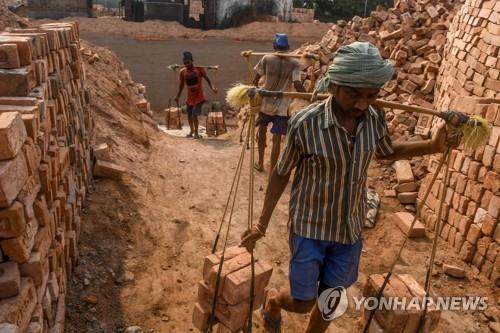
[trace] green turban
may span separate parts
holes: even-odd
[[[334,57],[333,61],[324,77],[316,83],[315,93],[327,91],[330,83],[342,86],[347,86],[355,88],[380,88],[393,77],[394,69],[393,64],[389,61],[382,58],[378,49],[373,44],[366,42],[355,42],[339,48]]]

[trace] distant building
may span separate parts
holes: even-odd
[[[49,18],[56,19],[73,16],[92,16],[93,0],[27,0],[27,13],[30,17],[37,18]]]
[[[260,16],[275,16],[278,20],[287,22],[292,20],[293,0],[202,0],[202,4],[204,11],[200,16],[201,25],[206,29],[219,28],[226,28],[239,25],[243,22],[249,22],[255,20]]]

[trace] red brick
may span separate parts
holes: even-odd
[[[483,184],[482,184],[478,182],[474,182],[471,189],[470,197],[473,201],[480,202],[483,194],[484,193],[484,189]]]
[[[500,175],[492,171],[489,171],[486,175],[484,181],[484,188],[492,191],[494,195],[500,195]]]
[[[457,179],[457,184],[455,190],[456,192],[460,194],[464,194],[467,183],[467,178],[466,176],[462,174],[458,174]]]
[[[6,209],[0,210],[0,238],[8,238],[17,237],[22,235],[25,229],[26,225],[24,213],[24,209],[23,205],[18,202],[14,202],[10,207]]]
[[[12,69],[21,67],[21,62],[19,57],[17,45],[15,44],[2,44],[4,45],[0,45],[0,57],[3,61],[0,61],[0,68],[5,69]]]
[[[458,227],[459,232],[463,235],[467,235],[467,234],[472,223],[472,219],[470,217],[466,216],[462,216],[461,220],[460,218],[460,223]]]
[[[50,216],[48,208],[46,201],[45,195],[41,194],[38,198],[34,203],[33,207],[34,209],[35,216],[38,222],[42,227],[50,224]]]
[[[212,268],[220,263],[222,252],[217,252],[217,253],[206,256],[204,260],[203,275],[204,280],[207,281],[209,280],[210,272]],[[246,248],[235,246],[226,248],[225,255],[224,253],[225,261],[233,258],[246,252]]]
[[[414,218],[412,214],[405,212],[399,212],[394,214],[395,221],[398,226],[403,232],[411,237],[425,237],[425,227],[418,219],[415,223],[414,227],[410,231],[411,224]]]
[[[477,243],[477,252],[483,256],[485,256],[492,241],[492,238],[487,236],[479,239]]]
[[[126,170],[125,168],[119,165],[109,162],[101,161],[97,161],[94,167],[94,176],[99,177],[117,179],[119,179],[125,174]]]
[[[468,206],[470,200],[464,196],[460,196],[459,206],[458,208],[458,212],[461,214],[465,214],[467,210]]]
[[[449,234],[451,229],[450,224],[446,223],[442,227],[440,235],[444,240],[448,240]]]
[[[241,269],[247,266],[251,263],[251,258],[250,253],[246,252],[242,254],[234,257],[234,258],[224,261],[220,276],[220,286],[224,285],[225,278],[231,273]],[[215,290],[215,287],[220,264],[213,267],[210,271],[208,280],[206,280],[210,290]],[[222,291],[222,289],[219,290]]]
[[[32,66],[29,66],[20,68],[8,70],[0,69],[0,96],[28,96],[31,91],[36,85],[36,78],[35,73]]]
[[[475,252],[475,247],[467,241],[466,240],[463,244],[459,254],[460,258],[461,259],[466,262],[469,263],[473,260]]]
[[[493,218],[491,215],[487,214],[484,219],[482,225],[481,230],[484,235],[488,236],[492,236],[498,223],[498,219],[497,218]]]
[[[495,173],[500,173],[500,154],[498,153],[494,155],[496,156],[495,157],[493,162],[492,169]]]
[[[418,192],[402,192],[404,193],[399,193],[397,197],[399,201],[403,204],[413,204],[415,203],[418,196]]]
[[[477,252],[475,252],[472,262],[472,263],[476,268],[481,269],[485,261],[485,257],[479,253]]]
[[[474,224],[473,223],[470,228],[467,235],[467,241],[472,244],[475,245],[481,236],[482,236],[481,229],[478,225]]]
[[[480,163],[476,161],[471,161],[469,167],[469,169],[467,175],[468,178],[473,180],[477,180],[477,177],[479,173],[479,171],[481,167],[481,163]]]
[[[15,238],[1,240],[0,245],[4,254],[6,255],[12,260],[19,263],[24,263],[29,259],[31,250],[34,244],[34,241],[38,226],[38,225],[35,219],[28,221],[23,235]]]
[[[192,319],[193,326],[197,329],[202,332],[206,331],[209,327],[210,313],[211,313],[209,309],[208,308],[204,308],[198,303],[196,303],[194,307]]]
[[[252,277],[251,265],[228,275],[225,280],[222,295],[223,299],[232,305],[236,304],[249,298],[250,292],[250,288]],[[265,288],[269,282],[272,272],[272,266],[264,261],[258,260],[255,265],[255,294],[263,294]]]
[[[396,177],[398,181],[398,184],[408,183],[410,182],[414,182],[414,177],[413,172],[411,168],[411,166],[408,160],[400,160],[395,162],[394,162],[393,166],[396,172]]]
[[[496,148],[492,146],[486,145],[488,146],[485,146],[483,155],[482,162],[486,167],[491,167],[493,164],[494,157],[496,150]]]
[[[0,300],[0,322],[8,322],[18,326],[21,332],[25,332],[30,322],[32,313],[37,303],[37,297],[35,288],[33,282],[29,279],[22,278],[21,283],[21,288],[18,296]]]
[[[28,261],[20,265],[21,275],[24,277],[30,277],[35,282],[35,286],[39,287],[43,284],[46,273],[48,278],[48,263],[46,257],[42,257],[40,252],[34,250],[31,255]]]
[[[29,175],[26,160],[24,154],[18,154],[14,159],[0,162],[0,207],[4,208],[10,206],[18,195],[27,180]]]
[[[486,255],[486,257],[489,261],[494,262],[495,262],[499,252],[500,252],[500,246],[497,242],[493,241],[489,244],[489,246]]]
[[[469,201],[466,214],[468,216],[475,216],[478,206],[476,202],[472,201]]]
[[[18,264],[14,262],[10,262],[0,263],[0,298],[7,298],[15,296],[19,294],[21,281],[19,269]]]
[[[7,112],[0,114],[0,160],[5,160],[14,158],[20,151],[27,137],[26,130],[20,114],[16,112]]]
[[[17,200],[21,202],[24,206],[25,213],[26,219],[30,219],[35,218],[35,215],[33,207],[34,202],[41,188],[40,180],[37,173],[35,176],[29,177],[19,194]]]
[[[493,218],[498,219],[500,216],[500,197],[498,196],[492,196],[489,202],[488,208],[488,212]]]
[[[465,239],[463,235],[459,232],[457,232],[455,236],[454,244],[454,248],[456,253],[459,253],[462,246],[465,241]]]

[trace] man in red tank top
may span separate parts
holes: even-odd
[[[188,120],[190,127],[190,132],[186,137],[193,137],[197,139],[201,138],[198,132],[199,125],[198,116],[201,114],[202,106],[205,101],[205,97],[202,84],[202,77],[206,80],[213,92],[217,94],[217,90],[213,85],[208,77],[204,68],[194,66],[193,57],[192,52],[184,52],[183,57],[183,63],[185,67],[180,71],[179,78],[179,89],[175,101],[178,103],[184,87],[187,86],[187,101],[186,99]]]

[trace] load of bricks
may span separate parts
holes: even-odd
[[[252,259],[250,254],[242,247],[232,247],[225,250],[224,259],[221,271],[215,313],[215,320],[211,320],[212,306],[214,298],[218,273],[220,268],[221,252],[207,256],[204,261],[203,272],[203,280],[198,283],[198,298],[193,311],[193,326],[204,333],[209,327],[210,323],[217,324],[219,333],[229,333],[239,332],[246,326],[249,317],[252,273],[251,263]],[[257,309],[263,305],[265,289],[269,282],[273,270],[271,265],[262,260],[254,260],[254,277],[254,297],[253,310]]]
[[[423,311],[423,300],[426,294],[425,291],[411,275],[403,274],[393,274],[385,288],[381,299],[377,303],[376,299],[385,279],[386,275],[378,274],[369,276],[362,295],[366,298],[365,309],[363,314],[365,325],[367,322],[370,311],[374,311],[374,315],[369,327],[368,333],[396,333],[417,332]],[[435,304],[430,303],[426,311],[425,322],[423,332],[432,332],[437,328],[441,315],[441,311],[437,308]],[[391,305],[399,305],[392,309]]]
[[[72,23],[56,23],[28,29],[13,29],[0,35],[0,331],[9,333],[64,332],[66,282],[78,261],[78,242],[81,220],[80,215],[90,175],[90,146],[93,130],[88,91],[85,86],[85,74],[81,59],[78,26]]]
[[[381,91],[380,96],[386,100],[425,107],[433,108],[435,84],[442,60],[447,31],[451,20],[456,10],[455,4],[460,1],[444,0],[397,0],[393,8],[387,9],[380,5],[366,19],[357,16],[348,22],[341,20],[334,24],[328,32],[318,44],[303,46],[300,50],[319,54],[321,60],[315,63],[314,69],[310,60],[302,60],[302,77],[305,88],[310,92],[316,79],[327,71],[327,67],[332,58],[334,53],[340,46],[356,41],[369,41],[378,47],[383,57],[391,59],[395,65],[396,71],[395,77]],[[419,116],[398,110],[394,110],[387,113],[387,118],[390,122],[389,128],[394,137],[408,137],[413,134],[428,136],[431,123],[428,116]]]
[[[500,98],[500,61],[498,57],[500,46],[500,1],[475,1],[467,0],[451,24],[444,55],[444,61],[438,81],[439,94],[436,105],[444,109],[450,108],[471,114],[479,115],[486,118],[492,127],[492,131],[488,144],[474,151],[455,149],[452,154],[450,185],[444,189],[441,178],[433,188],[425,208],[422,212],[423,222],[432,229],[436,225],[439,199],[444,190],[446,197],[442,218],[443,226],[440,232],[441,237],[454,247],[462,260],[472,265],[473,272],[487,277],[500,287],[500,225],[498,221],[500,213],[500,104],[483,104],[477,101],[477,97],[491,97]],[[424,180],[420,192],[420,198],[428,186],[431,178],[429,174]],[[437,163],[437,157],[430,161],[429,170],[435,170]]]

